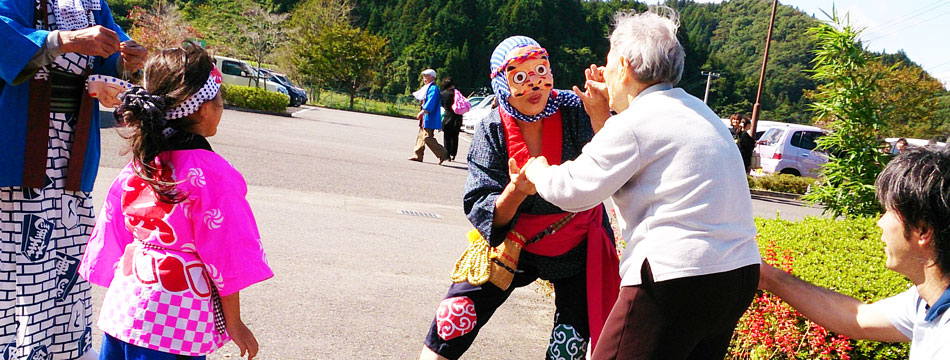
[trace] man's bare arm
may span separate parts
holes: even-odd
[[[817,323],[830,331],[857,339],[894,342],[906,342],[911,340],[890,323],[882,306],[877,304],[867,304],[849,296],[824,288],[814,285],[767,264],[762,264],[759,287],[776,295],[800,312],[807,318]]]

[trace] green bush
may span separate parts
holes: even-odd
[[[224,96],[225,103],[232,106],[254,110],[273,112],[284,112],[289,101],[288,95],[269,91],[259,88],[226,84],[222,84],[222,92]]]
[[[895,295],[907,289],[912,284],[901,275],[885,267],[884,243],[880,239],[881,233],[875,224],[876,218],[866,217],[843,220],[808,217],[798,223],[779,219],[756,219],[759,247],[764,250],[771,241],[777,248],[790,250],[794,262],[793,273],[802,279],[856,298],[866,302],[871,302]],[[852,340],[853,348],[849,354],[852,359],[904,359],[908,358],[909,344],[872,342],[863,340]]]
[[[749,177],[749,184],[750,188],[757,189],[780,192],[798,194],[805,194],[808,190],[810,185],[814,184],[816,179],[812,178],[802,177],[786,174],[773,174],[760,177]]]

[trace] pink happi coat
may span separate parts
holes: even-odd
[[[188,199],[178,204],[160,203],[151,187],[135,174],[131,163],[122,170],[111,186],[98,217],[79,269],[80,274],[90,282],[108,288],[97,325],[106,333],[129,344],[169,353],[190,356],[207,355],[227,342],[230,337],[215,326],[214,291],[223,296],[233,294],[252,284],[272,277],[252,212],[246,199],[247,187],[242,175],[226,160],[214,152],[203,149],[164,151],[159,158]]]

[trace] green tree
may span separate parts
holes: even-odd
[[[245,13],[245,21],[247,25],[239,34],[235,34],[239,40],[236,44],[240,54],[255,61],[259,67],[271,56],[272,52],[278,48],[284,42],[285,36],[284,24],[290,14],[276,14],[270,12],[255,4],[249,7]]]
[[[371,34],[365,31],[347,24],[336,24],[328,27],[314,37],[311,46],[300,48],[295,63],[298,71],[317,80],[321,83],[333,86],[345,86],[350,96],[350,108],[353,109],[355,93],[368,85],[374,78],[387,59],[388,55],[386,47],[388,40],[382,37]]]
[[[313,77],[311,72],[304,72],[302,68],[298,68],[300,54],[306,53],[315,40],[324,30],[330,26],[349,23],[349,13],[353,10],[348,0],[307,0],[296,5],[293,12],[287,22],[286,32],[287,40],[275,52],[275,59],[278,66],[284,69],[297,83],[306,84],[318,83],[319,79]]]
[[[108,5],[112,12],[114,20],[124,31],[131,31],[133,25],[132,21],[129,17],[130,13],[135,7],[144,8],[149,8],[153,1],[147,0],[109,0]]]
[[[252,25],[246,14],[259,4],[252,0],[193,0],[180,2],[182,13],[185,19],[194,24],[198,31],[204,35],[203,39],[206,43],[206,47],[214,49],[216,55],[221,55],[237,57],[244,57],[248,55],[242,52],[242,44],[245,31]]]
[[[128,16],[132,23],[129,35],[152,53],[161,49],[180,46],[186,40],[200,37],[199,33],[184,19],[174,3],[161,1],[152,4],[149,8],[133,7]]]
[[[866,71],[873,58],[857,40],[860,30],[853,27],[846,18],[842,19],[832,9],[831,22],[822,24],[807,30],[817,43],[811,72],[813,79],[821,84],[810,96],[814,102],[810,105],[817,119],[827,122],[832,132],[818,140],[818,147],[829,152],[829,160],[822,168],[823,181],[804,198],[823,203],[826,211],[835,216],[853,217],[880,213],[881,209],[875,197],[874,181],[888,160],[888,156],[879,151],[879,135],[886,124],[882,114],[880,100],[874,96],[878,89],[883,73]]]
[[[882,61],[872,61],[866,69],[871,73],[882,73],[884,77],[880,83],[880,88],[874,95],[881,107],[882,116],[885,120],[887,126],[883,135],[890,137],[931,138],[938,135],[946,135],[947,119],[939,115],[940,105],[939,98],[945,91],[942,84],[937,80],[930,76],[918,66],[914,64],[908,64],[902,61],[888,65]]]

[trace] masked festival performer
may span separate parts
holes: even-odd
[[[92,307],[88,283],[78,277],[77,269],[93,224],[93,203],[90,197],[99,164],[99,107],[84,89],[89,74],[119,75],[140,70],[148,52],[129,38],[115,23],[105,0],[5,0],[0,2],[0,37],[4,42],[0,55],[0,250],[0,354],[19,359],[72,359],[97,356],[91,349],[91,323]]]
[[[459,358],[470,346],[481,328],[515,288],[527,285],[539,278],[549,280],[554,286],[557,313],[546,358],[577,359],[584,357],[588,343],[594,345],[619,290],[618,260],[611,229],[603,205],[578,213],[568,213],[537,196],[533,187],[518,170],[531,156],[553,156],[555,162],[573,160],[602,124],[592,124],[574,92],[553,89],[553,77],[547,51],[531,38],[514,35],[497,46],[491,58],[492,86],[500,106],[477,126],[468,156],[469,170],[464,192],[464,208],[468,218],[485,240],[492,246],[498,246],[508,239],[524,244],[511,285],[503,289],[489,282],[477,286],[465,281],[453,283],[441,304],[427,336],[420,359]]]

